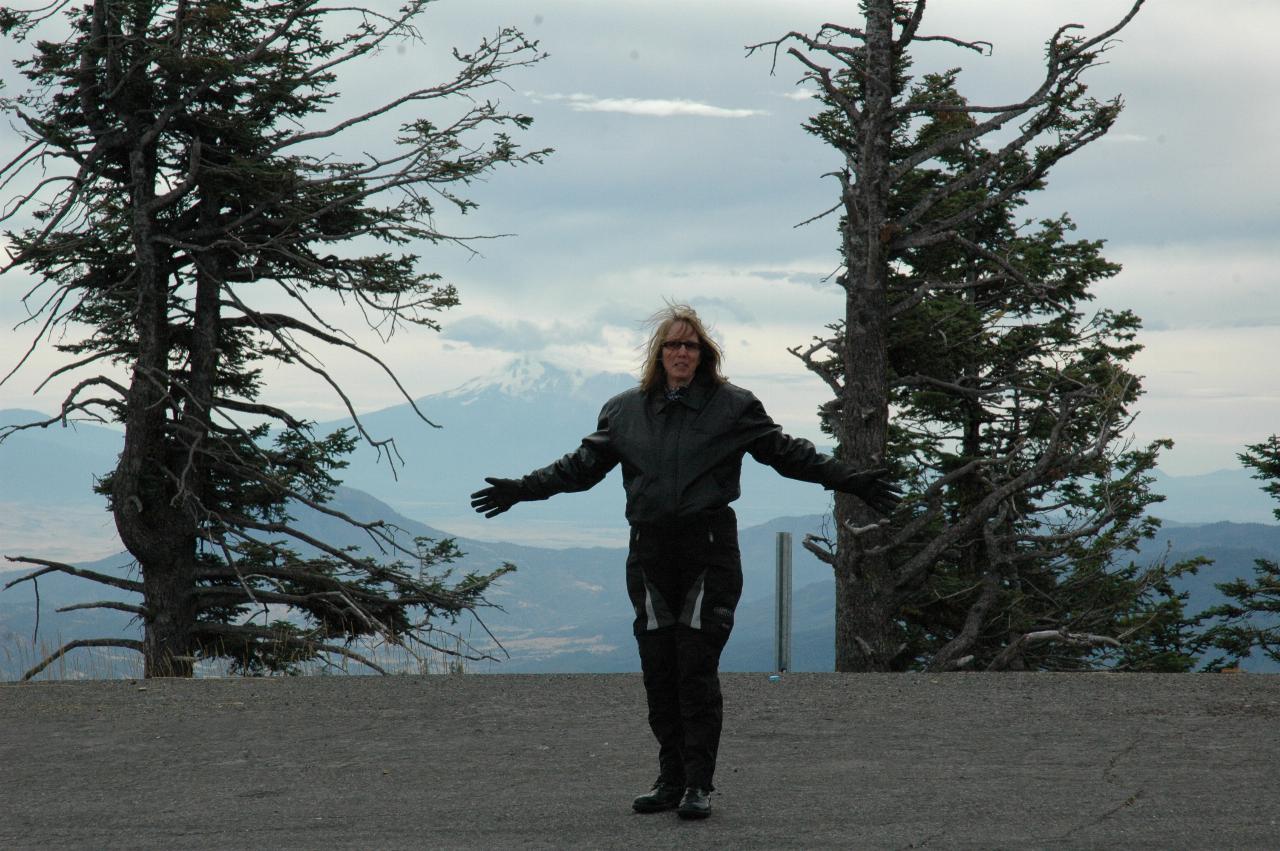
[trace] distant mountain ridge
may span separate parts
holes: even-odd
[[[1151,514],[1175,523],[1204,524],[1222,521],[1265,524],[1278,522],[1274,510],[1280,506],[1261,490],[1261,482],[1253,478],[1249,470],[1239,467],[1194,475],[1172,476],[1156,469],[1152,490],[1165,496],[1165,501],[1152,507]]]
[[[603,401],[637,383],[634,375],[568,369],[528,358],[517,358],[501,370],[415,401],[425,415],[443,428],[427,426],[406,403],[361,415],[366,427],[377,437],[394,437],[405,464],[394,472],[369,446],[359,445],[342,474],[345,484],[374,495],[404,514],[473,538],[506,537],[554,546],[618,544],[626,540],[619,472],[587,493],[562,495],[550,501],[524,504],[492,523],[471,512],[468,494],[482,486],[484,476],[517,477],[549,463],[575,448],[582,436],[593,430]],[[92,424],[19,432],[0,445],[0,502],[48,505],[103,505],[103,501],[91,492],[94,477],[112,468],[122,438],[119,431]],[[1273,504],[1243,468],[1192,476],[1169,476],[1157,471],[1155,489],[1168,497],[1151,512],[1162,519],[1182,523],[1274,523]],[[819,487],[782,478],[769,469],[748,460],[743,471],[743,497],[734,505],[745,525],[759,524],[778,516],[826,513],[830,508],[830,496]],[[44,418],[34,411],[0,410],[0,425]],[[317,425],[321,434],[351,423],[338,419]]]
[[[473,665],[476,671],[635,670],[637,665],[631,633],[632,610],[624,588],[626,548],[584,548],[552,549],[458,538],[457,543],[466,555],[456,566],[457,571],[487,571],[512,561],[519,570],[503,579],[488,597],[504,610],[481,611],[486,628],[498,637],[510,658],[502,662]],[[87,610],[55,614],[56,607],[91,600],[115,599],[131,603],[129,596],[65,574],[40,579],[40,615],[36,611],[35,587],[26,582],[0,594],[0,679],[19,676],[21,664],[2,649],[7,644],[29,644],[39,616],[41,640],[54,644],[74,638],[137,635],[141,628],[127,615],[111,610]],[[810,584],[830,575],[829,569],[797,545],[804,533],[820,529],[822,517],[780,518],[767,525],[742,530],[740,542],[744,561],[744,597],[772,599],[774,550],[777,531],[792,531],[797,540],[794,569],[797,585]],[[393,509],[365,493],[342,487],[335,496],[334,507],[358,519],[383,519],[403,530],[406,536],[447,537],[447,533],[397,514]],[[367,535],[335,518],[299,508],[296,512],[305,531],[339,546],[368,547]],[[772,658],[757,658],[759,648],[768,653],[772,639],[755,636],[749,627],[738,630],[727,653],[739,646],[757,648],[741,652],[744,670],[767,670]],[[129,556],[123,553],[82,566],[112,575],[124,575],[133,570]],[[463,619],[462,628],[474,642],[487,643],[484,629]],[[0,587],[27,571],[0,571]]]
[[[624,582],[626,551],[623,547],[553,549],[508,543],[462,539],[457,544],[467,554],[457,566],[458,571],[487,571],[509,561],[518,565],[517,572],[504,578],[489,596],[502,609],[481,612],[486,628],[498,637],[509,656],[498,662],[471,663],[474,672],[613,672],[639,669],[630,627],[633,617]],[[769,523],[740,529],[744,590],[733,634],[721,661],[724,670],[769,671],[774,665],[775,548],[778,531],[793,534],[793,671],[828,671],[834,668],[834,585],[829,568],[799,545],[805,533],[820,532],[829,519],[823,516],[780,517]],[[1202,554],[1217,563],[1184,580],[1180,588],[1190,593],[1189,612],[1197,612],[1219,599],[1213,584],[1250,572],[1255,557],[1280,558],[1280,526],[1223,523],[1200,527],[1173,527],[1145,545],[1135,559],[1146,564],[1167,553],[1172,561]],[[53,609],[72,602],[126,597],[73,577],[54,575],[40,580],[42,638],[48,642],[105,635],[138,634],[140,628],[125,614],[104,609],[55,614]],[[25,583],[0,594],[0,646],[30,642],[36,619],[34,588]],[[403,516],[368,494],[342,487],[336,495],[335,507],[359,519],[383,519],[403,529],[407,536],[447,537],[447,533]],[[339,546],[368,547],[363,533],[329,516],[299,510],[304,529]],[[129,556],[122,554],[85,566],[123,576],[132,570]],[[17,677],[23,662],[0,649],[0,679]],[[481,644],[488,640],[483,628],[464,620],[461,627],[470,639]],[[1252,663],[1249,670],[1274,671],[1275,664]],[[0,587],[20,574],[13,571],[0,574]]]

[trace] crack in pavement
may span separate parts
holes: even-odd
[[[1137,804],[1143,798],[1144,790],[1139,788],[1118,804],[1091,819],[1085,820],[1071,828],[1058,837],[1058,841],[1065,841],[1082,830],[1096,826],[1119,813]],[[1109,785],[1120,785],[1116,775],[1118,766],[1123,759],[1138,749],[1144,738],[1143,733],[1139,732],[1130,743],[1112,755],[1102,772],[1102,779]]]

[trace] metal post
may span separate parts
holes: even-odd
[[[788,532],[778,532],[777,537],[776,557],[777,571],[776,598],[776,671],[785,672],[791,668],[792,598],[792,535]]]

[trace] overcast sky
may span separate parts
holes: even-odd
[[[841,314],[842,292],[824,279],[838,264],[833,220],[793,227],[835,203],[834,155],[800,130],[814,106],[795,85],[801,69],[784,57],[772,76],[768,56],[745,57],[743,46],[830,21],[855,23],[856,1],[802,0],[612,0],[608,2],[440,0],[422,21],[424,42],[385,52],[347,82],[339,111],[408,83],[440,77],[451,46],[467,47],[504,24],[521,27],[551,55],[544,63],[511,76],[502,100],[536,119],[523,144],[556,149],[545,165],[500,171],[471,194],[482,206],[475,215],[440,223],[459,232],[516,234],[482,244],[480,257],[451,248],[423,250],[427,265],[457,283],[464,304],[443,317],[445,332],[402,334],[381,349],[416,397],[447,389],[525,355],[588,371],[635,369],[641,321],[668,297],[690,302],[708,319],[725,345],[729,377],[753,390],[792,433],[817,438],[815,410],[826,391],[785,348],[802,344]],[[1171,474],[1190,474],[1231,466],[1242,447],[1280,429],[1280,201],[1274,158],[1280,135],[1280,64],[1272,41],[1280,26],[1280,2],[1235,0],[1211,6],[1195,0],[1151,0],[1087,81],[1099,99],[1123,94],[1126,108],[1110,135],[1056,168],[1031,214],[1071,214],[1082,237],[1107,239],[1107,257],[1124,265],[1124,272],[1097,291],[1097,305],[1135,310],[1146,321],[1137,366],[1147,389],[1134,434],[1140,440],[1171,436],[1177,444],[1160,465]],[[1005,102],[1036,87],[1046,38],[1062,23],[1079,22],[1093,33],[1115,21],[1129,5],[1118,0],[933,0],[921,31],[994,42],[989,58],[941,45],[916,52],[917,73],[963,65],[960,90],[974,102]],[[356,361],[330,361],[358,404],[369,409],[396,403],[395,390]],[[318,420],[339,416],[339,400],[296,376],[278,376],[272,389]],[[0,387],[0,407],[53,408],[67,382],[33,398],[43,360]],[[0,316],[8,329],[21,316],[18,279],[0,282]],[[4,335],[0,375],[20,356],[29,335]]]

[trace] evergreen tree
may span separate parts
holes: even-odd
[[[1096,241],[1072,240],[1070,218],[1020,222],[1018,213],[1055,163],[1106,133],[1121,105],[1092,99],[1080,79],[1142,3],[1106,33],[1086,39],[1064,26],[1048,44],[1046,76],[1028,99],[994,108],[972,105],[956,91],[957,70],[911,79],[909,45],[939,39],[980,51],[987,45],[919,34],[925,4],[867,0],[863,29],[827,24],[813,37],[793,32],[777,43],[802,63],[825,108],[807,128],[841,154],[839,215],[846,314],[797,356],[827,381],[835,396],[821,412],[843,458],[863,467],[888,467],[912,496],[887,524],[850,497],[836,496],[836,540],[809,539],[807,547],[833,566],[837,582],[837,670],[988,668],[1075,669],[1110,664],[1180,670],[1190,663],[1186,654],[1136,646],[1177,629],[1182,607],[1168,580],[1195,565],[1138,567],[1126,559],[1156,526],[1144,509],[1158,498],[1147,489],[1161,443],[1135,450],[1124,438],[1141,385],[1125,366],[1136,351],[1137,318],[1128,312],[1084,312],[1092,286],[1117,274]]]
[[[458,301],[453,287],[421,268],[413,246],[465,240],[436,229],[437,205],[471,209],[460,189],[500,165],[539,161],[546,151],[521,151],[506,132],[531,122],[482,97],[509,70],[539,61],[538,49],[515,30],[503,29],[470,53],[455,52],[455,76],[355,110],[338,99],[338,71],[416,34],[415,23],[430,0],[411,0],[394,13],[304,1],[93,2],[85,7],[62,3],[28,12],[6,9],[0,23],[6,35],[29,41],[63,15],[71,31],[57,40],[34,40],[35,55],[17,63],[30,85],[0,103],[26,145],[0,172],[14,196],[2,211],[10,253],[0,274],[24,270],[38,281],[24,299],[37,330],[31,350],[47,341],[73,358],[54,372],[82,374],[53,418],[0,432],[86,418],[122,423],[125,441],[117,466],[100,481],[121,538],[140,568],[138,581],[110,578],[29,556],[13,560],[80,575],[142,596],[140,604],[99,603],[135,613],[145,628],[142,642],[116,639],[73,643],[124,646],[143,652],[145,675],[190,676],[198,659],[224,657],[246,670],[285,670],[325,652],[379,665],[350,644],[365,636],[406,646],[432,646],[433,617],[452,617],[477,605],[496,574],[451,580],[437,569],[457,555],[449,542],[409,541],[384,524],[347,517],[329,505],[342,457],[359,437],[396,460],[394,442],[368,433],[316,348],[355,352],[401,387],[377,355],[358,344],[330,314],[345,305],[386,336],[406,325],[435,329],[435,315]],[[308,370],[327,382],[350,410],[355,431],[315,436],[310,424],[264,397],[262,371],[270,363]],[[309,537],[294,522],[296,511],[322,512],[364,528],[381,554],[377,559]],[[361,158],[347,161],[333,154],[341,141],[363,129]],[[290,608],[299,617],[264,623],[272,606]]]
[[[1280,562],[1265,558],[1256,560],[1252,578],[1242,577],[1215,586],[1228,600],[1199,614],[1198,623],[1203,627],[1198,643],[1207,670],[1220,670],[1226,667],[1238,667],[1257,650],[1274,662],[1280,662]],[[1273,435],[1266,441],[1251,445],[1238,457],[1245,466],[1253,469],[1255,478],[1265,482],[1263,490],[1280,501],[1280,435]],[[1280,507],[1273,512],[1280,521]]]

